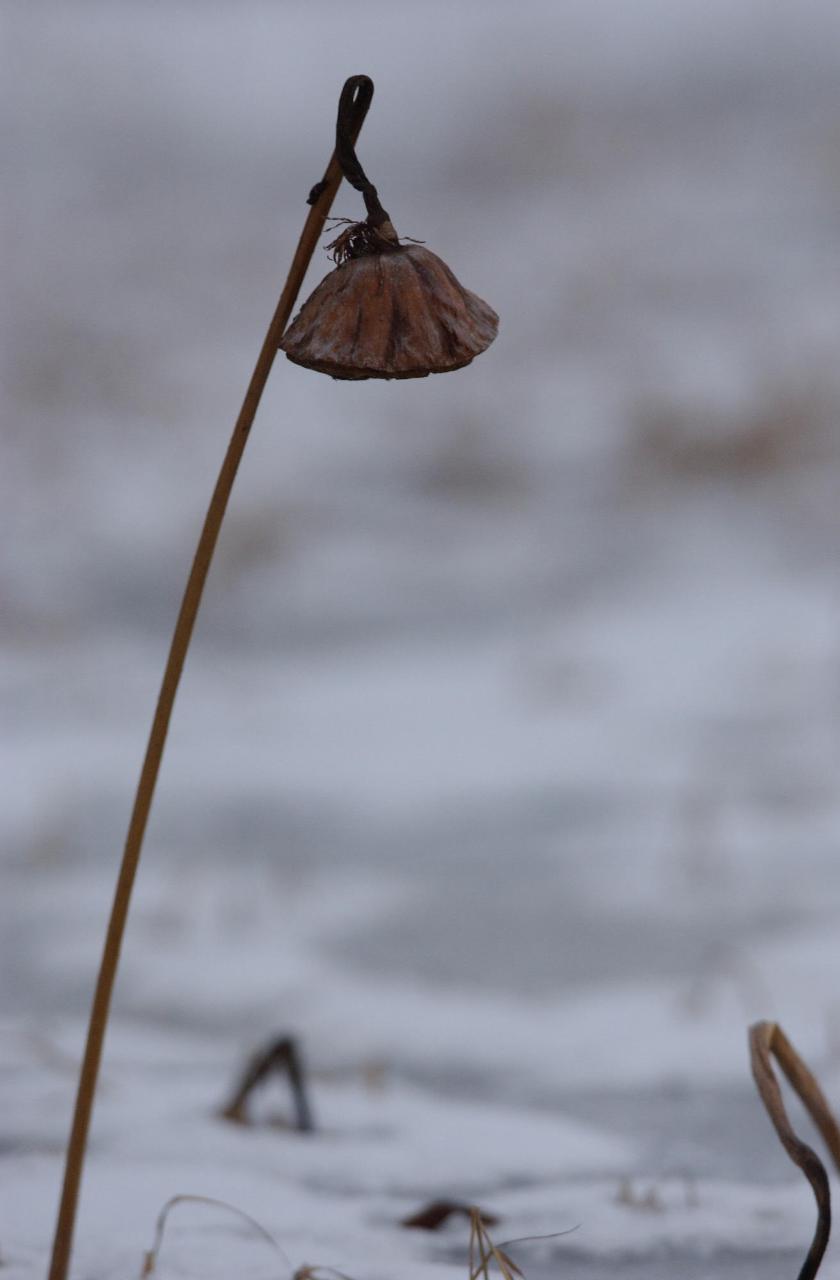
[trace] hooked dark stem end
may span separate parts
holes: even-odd
[[[367,222],[370,227],[376,228],[383,227],[387,239],[396,238],[388,213],[382,207],[376,188],[366,175],[355,152],[352,129],[357,113],[367,111],[374,92],[373,82],[367,75],[349,77],[342,90],[339,102],[336,129],[336,155],[343,174],[348,183],[362,194],[367,212]]]

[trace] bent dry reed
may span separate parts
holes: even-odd
[[[310,208],[279,300],[261,348],[209,504],[173,634],[134,801],[95,990],[80,1075],[49,1270],[49,1280],[66,1280],[71,1254],[78,1198],[103,1046],[126,920],[174,703],[202,594],[235,477],[276,355],[302,283],[343,176],[362,193],[369,216],[339,237],[341,263],[324,283],[341,274],[342,284],[364,279],[377,258],[390,283],[376,304],[376,290],[328,288],[313,309],[319,290],[301,312],[298,336],[305,319],[309,344],[286,352],[299,362],[346,379],[418,377],[461,367],[489,345],[496,333],[498,319],[488,306],[461,288],[448,270],[427,252],[418,270],[405,271],[405,250],[356,156],[354,147],[373,96],[373,82],[366,75],[348,78],[340,96],[335,148],[323,178],[309,193]],[[324,359],[323,331],[342,337],[327,346],[336,358]],[[424,268],[432,277],[431,288],[419,287]],[[314,361],[297,357],[315,351]],[[386,317],[388,334],[380,335]]]

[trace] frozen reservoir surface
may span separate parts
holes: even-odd
[[[4,347],[0,695],[0,1280],[44,1274],[90,994],[140,758],[178,599],[216,469],[316,180],[327,161],[338,90],[346,75],[369,71],[378,88],[359,150],[400,232],[423,239],[502,316],[498,342],[465,371],[406,385],[341,385],[278,360],[239,476],[175,711],[118,980],[77,1230],[74,1280],[138,1277],[160,1208],[173,1195],[208,1196],[252,1217],[282,1253],[227,1207],[187,1202],[172,1210],[157,1276],[286,1280],[303,1264],[335,1268],[353,1280],[468,1280],[465,1222],[428,1235],[398,1225],[427,1201],[446,1196],[485,1207],[529,1280],[794,1280],[814,1229],[812,1193],[781,1151],[750,1082],[745,1030],[757,1018],[777,1019],[840,1104],[840,522],[840,8],[831,0],[782,7],[753,0],[502,3],[167,3],[10,0],[4,8],[4,201],[10,248],[2,317]],[[276,1035],[294,1034],[308,1066],[316,1132],[295,1134],[283,1080],[255,1100],[253,1126],[235,1126],[217,1114],[249,1054]],[[344,188],[334,212],[357,217],[359,196]],[[305,289],[331,267],[319,252]]]

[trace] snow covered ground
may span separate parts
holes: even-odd
[[[840,1106],[840,832],[838,510],[840,447],[840,9],[829,0],[784,7],[757,0],[398,3],[9,1],[3,10],[5,226],[0,777],[0,1278],[40,1275],[46,1263],[84,1023],[132,792],[180,590],[220,456],[316,180],[328,158],[337,93],[346,74],[369,72],[378,86],[359,152],[401,232],[425,239],[502,317],[497,344],[458,376],[401,384],[338,384],[278,361],[239,477],[179,697],[125,947],[80,1218],[74,1275],[95,1280],[138,1275],[162,1203],[179,1192],[222,1199],[258,1220],[281,1245],[282,1257],[224,1208],[185,1204],[174,1211],[158,1275],[284,1277],[303,1262],[335,1266],[355,1280],[446,1280],[467,1276],[464,1223],[431,1237],[397,1226],[422,1201],[448,1194],[498,1213],[498,1240],[571,1232],[511,1249],[530,1279],[777,1280],[795,1276],[814,1224],[810,1192],[786,1162],[749,1083],[745,1030],[756,1017],[778,1018]],[[294,1032],[311,1066],[316,1135],[230,1126],[215,1114],[244,1058],[274,1033]],[[335,213],[358,214],[359,198],[345,188]],[[279,1087],[267,1108],[289,1110]]]

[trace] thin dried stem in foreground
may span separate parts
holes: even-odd
[[[255,1219],[235,1206],[218,1199],[199,1195],[179,1194],[169,1199],[159,1213],[156,1224],[154,1244],[145,1254],[140,1280],[146,1280],[155,1273],[159,1254],[162,1247],[168,1219],[173,1209],[182,1204],[197,1204],[224,1209],[234,1214],[247,1224],[251,1231],[267,1242],[288,1266],[288,1260],[274,1237]]]
[[[750,1027],[749,1038],[752,1072],[758,1091],[780,1140],[792,1162],[800,1169],[810,1183],[816,1200],[818,1216],[814,1238],[797,1280],[813,1280],[819,1270],[829,1239],[831,1224],[831,1207],[828,1177],[823,1163],[812,1149],[798,1138],[791,1127],[771,1061],[774,1056],[788,1081],[806,1108],[824,1140],[836,1167],[840,1170],[840,1130],[816,1079],[796,1052],[780,1027],[775,1022],[763,1021]]]
[[[284,331],[343,175],[334,151],[325,175],[310,194],[310,208],[285,284],[258,357],[212,495],[177,618],[134,801],[96,985],[81,1068],[50,1265],[49,1280],[66,1280],[71,1253],[78,1198],[90,1123],[112,995],[131,896],[176,694],[213,554],[237,471]],[[370,78],[359,76],[347,81],[341,96],[352,99],[353,115],[348,129],[354,140],[361,128],[374,90]]]
[[[477,1280],[480,1275],[490,1280],[490,1264],[495,1263],[503,1280],[524,1280],[523,1274],[506,1252],[507,1245],[531,1239],[553,1239],[565,1232],[539,1237],[525,1237],[520,1241],[509,1241],[504,1247],[495,1245],[487,1230],[488,1221],[496,1221],[476,1207],[458,1204],[457,1211],[466,1213],[470,1221],[468,1280]],[[224,1209],[238,1216],[250,1230],[268,1243],[283,1260],[291,1273],[291,1264],[274,1236],[254,1218],[228,1202],[200,1195],[178,1194],[166,1202],[157,1217],[153,1246],[145,1252],[139,1280],[149,1280],[155,1273],[169,1217],[174,1208],[182,1204],[197,1204]],[[346,1273],[334,1267],[320,1264],[303,1264],[292,1271],[292,1280],[353,1280]]]
[[[495,1262],[504,1280],[523,1280],[522,1272],[503,1250],[494,1244],[490,1236],[481,1209],[473,1206],[470,1210],[469,1272],[469,1280],[478,1280],[478,1276],[483,1276],[485,1280],[489,1280],[489,1266],[491,1261]]]

